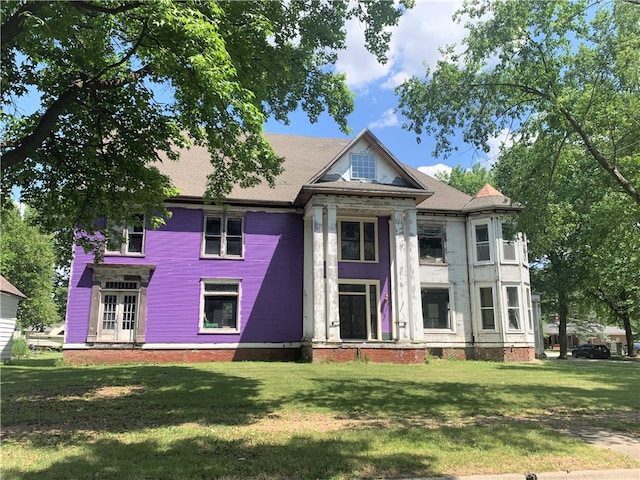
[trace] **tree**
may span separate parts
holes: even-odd
[[[1,142],[3,185],[20,187],[22,200],[38,210],[42,224],[48,229],[63,227],[67,243],[73,239],[73,226],[79,225],[90,234],[108,231],[112,226],[130,223],[135,213],[143,213],[160,223],[164,214],[163,199],[176,193],[169,180],[153,166],[154,162],[177,160],[177,148],[192,144],[207,146],[215,173],[209,176],[207,195],[216,201],[225,197],[235,183],[246,188],[264,180],[272,185],[282,165],[262,135],[263,124],[269,116],[286,122],[288,114],[301,107],[313,122],[325,109],[346,132],[346,118],[355,106],[344,76],[328,69],[345,46],[345,21],[357,17],[365,26],[366,47],[383,62],[390,35],[389,30],[412,0],[392,2],[299,2],[135,1],[114,0],[45,2],[26,0],[1,2],[2,123],[6,126]],[[24,96],[40,100],[35,112],[23,112]],[[107,219],[99,228],[96,224],[98,217]]]
[[[484,185],[489,184],[493,184],[493,175],[491,170],[481,166],[479,163],[475,163],[470,170],[458,165],[452,168],[451,172],[439,172],[434,176],[439,180],[469,195],[474,196],[481,190]]]
[[[640,96],[640,78],[637,73],[640,62],[640,4],[634,1],[540,0],[471,0],[457,15],[457,19],[467,18],[468,35],[462,47],[450,46],[443,50],[443,57],[432,72],[428,70],[424,79],[413,77],[398,88],[400,110],[409,119],[405,127],[419,135],[435,135],[436,142],[435,155],[447,155],[453,148],[450,138],[461,128],[466,141],[489,152],[488,140],[508,129],[515,141],[528,142],[544,132],[557,141],[549,151],[548,162],[563,148],[578,145],[593,163],[609,175],[618,191],[624,192],[633,202],[640,205]],[[535,176],[531,179],[542,191],[546,184]]]
[[[47,325],[51,325],[60,321],[60,316],[53,298],[53,283],[55,275],[55,258],[53,250],[51,237],[40,232],[38,228],[22,218],[16,205],[10,205],[1,210],[1,220],[0,243],[2,254],[0,258],[0,272],[27,297],[19,304],[17,316],[18,325],[23,328],[33,328],[40,329]]]

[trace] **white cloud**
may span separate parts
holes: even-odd
[[[397,27],[392,30],[392,37],[388,53],[388,61],[386,65],[379,64],[373,55],[367,52],[364,46],[364,29],[356,20],[347,24],[347,49],[339,54],[336,69],[347,74],[347,82],[350,87],[359,90],[364,89],[373,82],[382,80],[381,87],[389,89],[394,88],[412,75],[422,76],[425,72],[425,63],[433,68],[441,56],[438,48],[447,44],[459,43],[466,36],[463,25],[455,23],[451,18],[454,12],[462,6],[462,0],[418,0],[413,9],[407,11],[400,19]]]
[[[443,172],[449,173],[452,171],[452,167],[441,163],[437,163],[439,164],[428,166],[421,166],[416,169],[430,176],[434,177],[436,173]]]
[[[380,129],[387,127],[399,126],[400,122],[393,108],[390,108],[385,111],[379,119],[370,123],[367,128],[371,130]]]
[[[488,139],[487,142],[490,148],[490,151],[486,153],[487,160],[491,166],[497,162],[501,152],[503,148],[507,148],[511,147],[514,143],[515,139],[514,138],[513,133],[510,129],[504,128],[496,135]]]

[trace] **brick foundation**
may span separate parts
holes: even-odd
[[[284,349],[270,348],[261,349],[257,348],[247,348],[243,349],[232,349],[182,350],[106,349],[64,350],[63,359],[66,363],[78,365],[95,364],[140,363],[193,363],[216,362],[249,361],[299,361],[301,351],[297,348]]]
[[[407,364],[424,363],[426,356],[425,348],[377,348],[355,347],[319,348],[305,347],[303,350],[303,360],[311,363],[332,362],[339,363],[358,360],[375,363],[384,363]]]

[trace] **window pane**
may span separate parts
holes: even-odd
[[[509,328],[514,329],[520,329],[520,313],[519,304],[518,291],[517,287],[506,287],[507,297],[508,314]]]
[[[227,235],[240,236],[242,235],[242,218],[227,218]]]
[[[205,254],[220,255],[220,248],[221,242],[219,237],[214,237],[210,238],[205,238]]]
[[[366,291],[366,286],[363,284],[339,284],[338,288],[339,292],[346,293],[350,292],[361,293],[365,293]]]
[[[361,243],[357,242],[341,241],[341,260],[360,260],[360,244]]]
[[[481,311],[482,321],[482,329],[495,329],[495,322],[493,304],[493,290],[491,287],[479,288],[480,296]]]
[[[203,328],[236,328],[237,300],[237,296],[230,296],[216,295],[214,296],[205,296],[204,303],[204,313]]]
[[[480,288],[480,296],[481,306],[484,307],[493,307],[493,303],[492,288]]]
[[[487,225],[478,225],[475,227],[476,237],[476,242],[480,243],[481,242],[489,242],[488,227]]]
[[[103,300],[103,307],[102,330],[115,330],[116,326],[116,319],[117,295],[104,295]]]
[[[516,252],[515,243],[511,241],[503,241],[503,252],[504,258],[505,260],[514,261],[516,260]]]
[[[491,259],[490,254],[490,250],[489,245],[477,245],[477,260],[480,261],[487,261]]]
[[[227,238],[226,251],[226,255],[241,256],[242,254],[242,238]]]
[[[134,233],[136,234],[130,232],[128,239],[128,246],[127,250],[131,253],[141,253],[143,244],[143,234]]]
[[[442,238],[432,237],[419,236],[419,240],[420,260],[424,262],[442,262],[443,260]]]
[[[486,309],[482,310],[482,328],[485,329],[495,329],[495,325],[494,314],[493,309]]]
[[[450,328],[448,319],[449,317],[449,293],[448,289],[422,289],[423,324],[424,328],[439,328],[443,329]]]
[[[135,321],[136,317],[137,295],[125,295],[123,303],[122,324],[122,330],[130,330],[134,329]]]
[[[229,283],[206,283],[204,287],[205,292],[212,292],[231,293],[231,292],[238,293],[238,285]]]
[[[351,241],[355,241],[360,242],[360,222],[356,222],[342,221],[341,224],[341,240]]]
[[[378,339],[378,309],[377,302],[378,302],[376,285],[370,285],[369,288],[370,315],[370,338],[374,339]]]
[[[208,235],[221,235],[221,219],[218,217],[206,217],[205,233]]]

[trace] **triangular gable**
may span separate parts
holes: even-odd
[[[336,182],[356,183],[361,184],[384,185],[428,191],[426,187],[392,155],[368,129],[364,129],[318,173],[309,180],[308,185]],[[373,169],[369,167],[369,162],[373,158]]]

